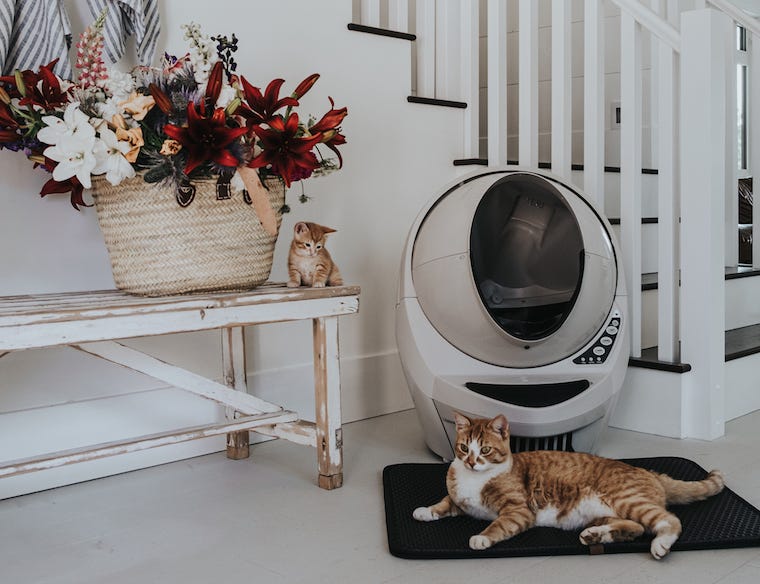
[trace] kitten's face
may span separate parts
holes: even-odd
[[[335,231],[334,230],[312,223],[299,222],[294,229],[294,241],[296,253],[302,256],[315,256],[324,248],[327,234]]]
[[[481,472],[508,461],[511,456],[509,441],[508,424],[504,416],[500,415],[493,419],[472,419],[455,412],[455,418],[457,431],[455,449],[455,456],[462,461],[467,468],[477,472]]]

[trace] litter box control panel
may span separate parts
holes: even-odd
[[[611,351],[616,338],[619,333],[621,322],[621,314],[619,310],[615,309],[612,313],[610,318],[602,334],[593,345],[572,361],[576,364],[585,365],[595,365],[605,362]]]

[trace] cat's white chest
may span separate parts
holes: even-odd
[[[460,459],[455,459],[452,463],[456,478],[456,487],[451,495],[457,506],[471,516],[480,519],[492,520],[497,517],[497,513],[483,504],[481,493],[486,483],[505,470],[497,468],[481,472],[475,472],[466,468]]]

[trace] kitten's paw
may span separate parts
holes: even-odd
[[[300,283],[291,280],[287,282],[286,285],[289,288],[296,288],[300,287]]]
[[[673,544],[678,537],[674,535],[662,535],[655,537],[651,544],[650,550],[652,555],[655,559],[660,560],[668,554]]]
[[[470,538],[469,543],[469,547],[474,550],[481,550],[486,549],[492,546],[493,542],[487,536],[481,535],[475,535]]]
[[[325,287],[325,282],[314,282],[312,287],[319,288]]]
[[[413,516],[415,520],[422,521],[434,521],[440,518],[439,515],[431,511],[430,507],[417,507],[413,512]]]
[[[604,525],[600,526],[594,526],[586,528],[581,532],[579,537],[581,542],[585,545],[590,545],[600,543],[611,543],[613,540],[609,526]]]

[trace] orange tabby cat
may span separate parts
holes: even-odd
[[[289,281],[287,283],[287,287],[298,287],[302,285],[317,287],[334,286],[341,286],[343,282],[341,275],[325,246],[327,235],[337,230],[309,222],[298,222],[294,227],[294,236],[290,248],[288,262]]]
[[[470,538],[469,545],[472,549],[484,549],[535,526],[549,526],[569,530],[586,527],[580,534],[580,541],[587,545],[636,539],[646,531],[655,535],[650,550],[656,560],[664,557],[682,532],[678,517],[666,510],[667,504],[684,504],[705,499],[720,492],[725,484],[721,472],[714,470],[702,481],[679,481],[668,476],[588,454],[551,451],[510,453],[508,422],[502,414],[492,419],[472,419],[457,413],[455,417],[457,431],[455,457],[447,473],[448,496],[432,507],[418,507],[413,513],[415,520],[426,521],[462,514],[493,521],[481,533]]]

